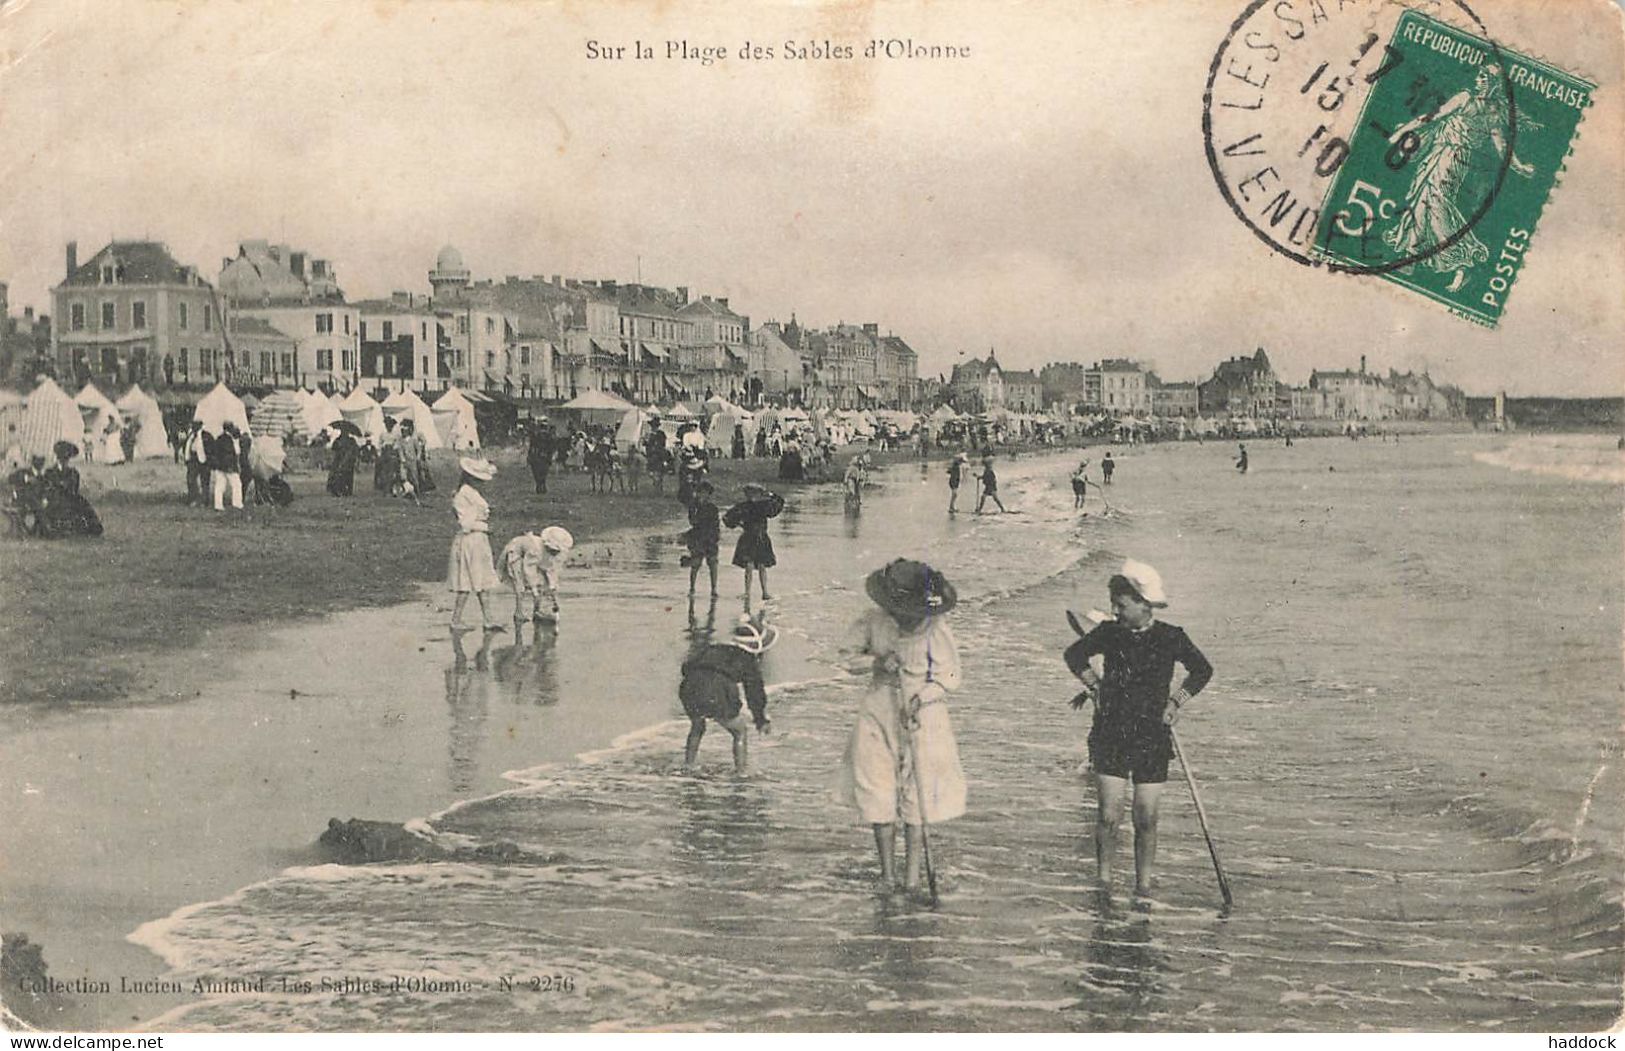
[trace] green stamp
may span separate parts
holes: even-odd
[[[1400,16],[1348,144],[1348,153],[1322,204],[1312,252],[1320,260],[1348,270],[1377,275],[1442,303],[1461,316],[1491,327],[1499,320],[1544,206],[1562,170],[1595,84],[1411,10]]]

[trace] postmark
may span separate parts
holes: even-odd
[[[1346,163],[1364,106],[1377,86],[1404,77],[1405,57],[1393,48],[1393,32],[1411,7],[1388,0],[1253,0],[1229,28],[1210,65],[1203,110],[1204,147],[1217,187],[1236,218],[1274,251],[1303,265],[1358,272],[1377,272],[1414,263],[1416,258],[1327,259],[1317,245],[1324,201]],[[1475,28],[1487,40],[1482,23],[1464,0],[1434,0],[1434,12]],[[1460,216],[1464,228],[1481,217],[1476,208]],[[1431,243],[1414,254],[1421,257],[1435,250]]]
[[[1594,83],[1415,11],[1402,14],[1386,47],[1398,64],[1395,75],[1377,81],[1365,99],[1347,151],[1323,202],[1314,245],[1314,256],[1336,266],[1369,272],[1440,302],[1465,318],[1493,327],[1499,320],[1543,210],[1561,172],[1595,87]]]

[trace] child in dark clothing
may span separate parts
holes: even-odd
[[[702,479],[695,484],[688,507],[690,529],[683,535],[689,552],[682,563],[690,568],[689,595],[694,594],[699,569],[702,562],[709,564],[711,593],[714,597],[718,592],[718,563],[721,525],[719,511],[712,498],[714,487],[710,482]]]
[[[1121,812],[1132,779],[1137,898],[1149,897],[1157,842],[1157,810],[1173,752],[1171,728],[1180,708],[1205,687],[1212,675],[1213,667],[1181,628],[1154,619],[1155,610],[1168,605],[1160,576],[1152,567],[1130,559],[1108,583],[1115,619],[1101,623],[1065,651],[1066,664],[1086,687],[1071,703],[1078,709],[1095,700],[1095,715],[1088,742],[1097,788],[1096,852],[1100,883],[1109,888]],[[1186,675],[1178,691],[1173,691],[1174,664],[1183,665]],[[1091,667],[1091,657],[1104,656],[1103,675]]]
[[[685,746],[684,767],[691,772],[695,769],[698,749],[704,734],[706,719],[715,720],[732,734],[735,774],[743,774],[747,771],[748,746],[742,709],[747,703],[757,731],[765,734],[772,730],[765,711],[767,698],[760,667],[760,654],[776,642],[776,629],[742,615],[728,642],[710,644],[683,664],[679,698],[692,724]]]

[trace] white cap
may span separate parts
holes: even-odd
[[[1163,607],[1168,604],[1162,580],[1159,573],[1151,565],[1132,559],[1125,561],[1118,574],[1128,582],[1145,602],[1153,606]]]

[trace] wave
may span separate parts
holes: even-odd
[[[1615,438],[1604,435],[1543,435],[1518,438],[1501,449],[1473,452],[1473,459],[1477,462],[1518,472],[1546,475],[1580,482],[1625,485],[1625,450],[1618,449]]]

